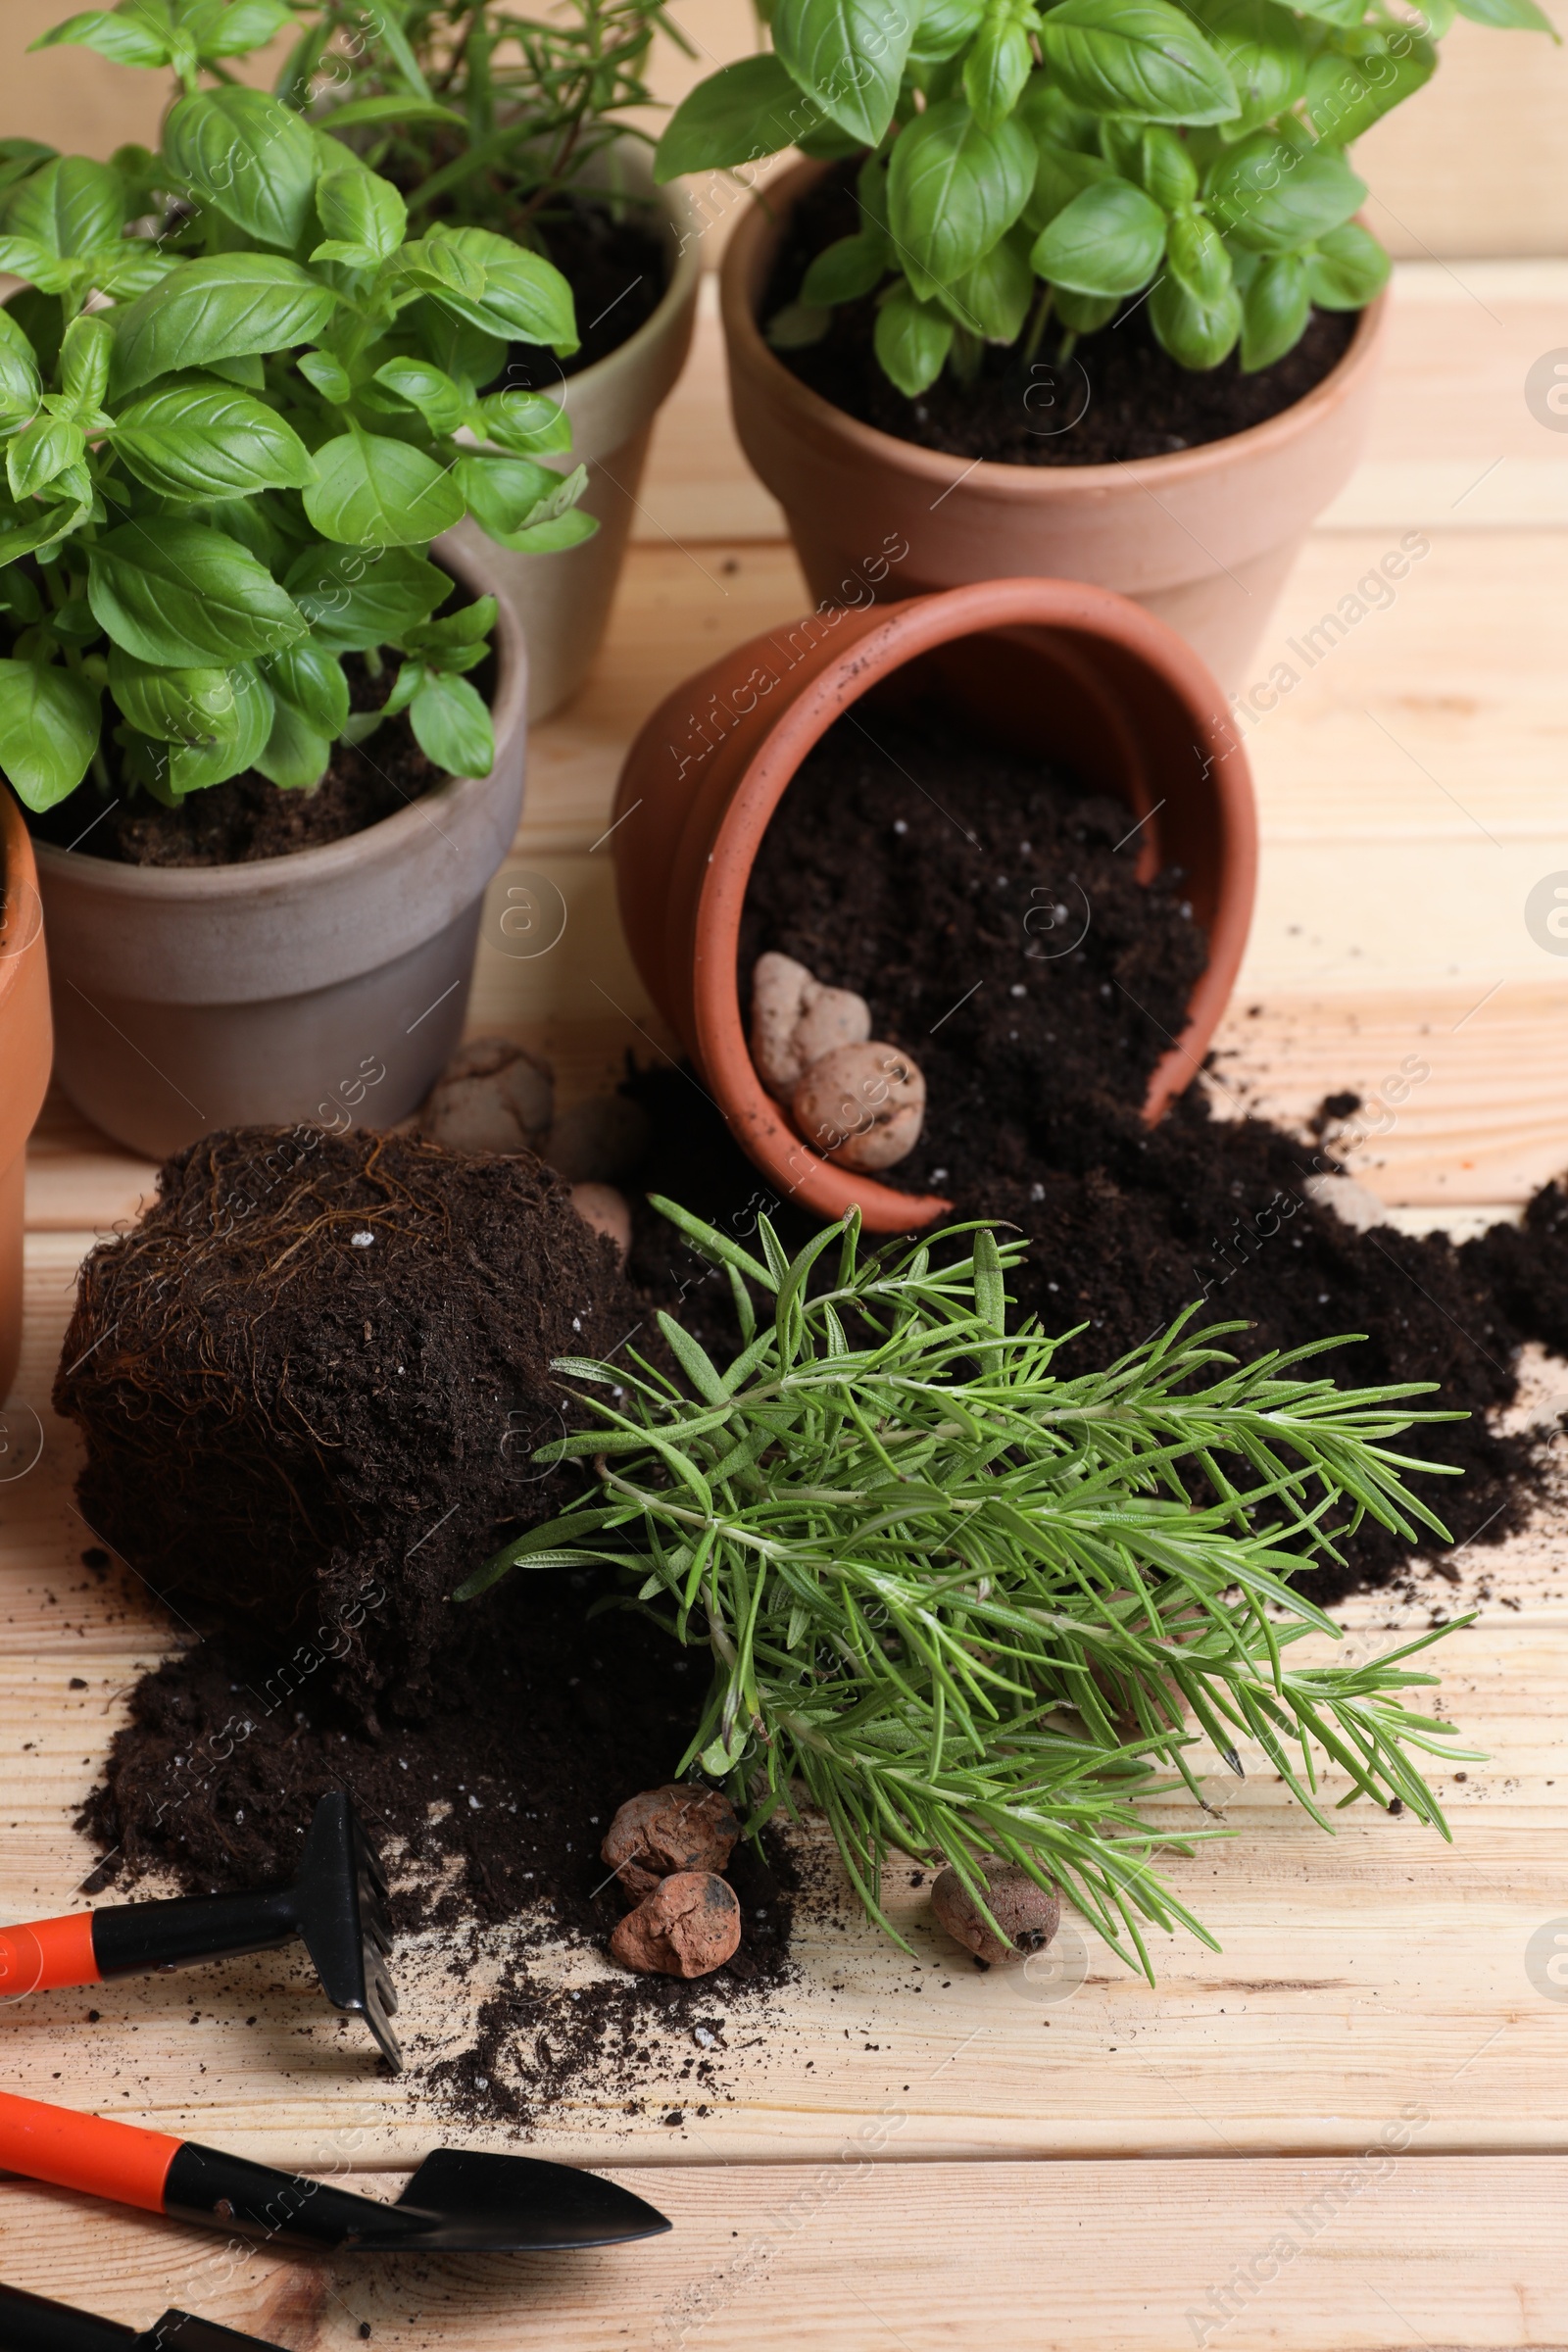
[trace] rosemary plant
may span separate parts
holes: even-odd
[[[1418,1464],[1390,1446],[1410,1425],[1463,1416],[1408,1408],[1431,1383],[1344,1392],[1300,1367],[1336,1341],[1240,1365],[1215,1344],[1239,1324],[1191,1331],[1192,1313],[1104,1371],[1063,1380],[1051,1369],[1059,1345],[1033,1323],[1009,1333],[1004,1276],[1024,1248],[977,1225],[896,1254],[862,1252],[857,1216],[821,1233],[791,1262],[764,1219],[759,1258],[667,1201],[657,1202],[700,1252],[727,1272],[744,1344],[725,1371],[668,1315],[658,1319],[683,1382],[649,1365],[561,1360],[601,1424],[540,1449],[540,1462],[593,1456],[601,1493],[504,1549],[461,1589],[467,1598],[512,1570],[611,1562],[628,1573],[627,1598],[714,1660],[703,1723],[682,1762],[723,1779],[755,1830],[801,1791],[826,1815],[853,1884],[882,1927],[881,1873],[889,1849],[955,1867],[984,1904],[975,1857],[997,1851],[1068,1893],[1111,1947],[1152,1974],[1139,1917],[1213,1940],[1157,1876],[1151,1855],[1219,1832],[1203,1825],[1177,1839],[1142,1820],[1132,1802],[1185,1789],[1207,1811],[1190,1751],[1203,1735],[1238,1775],[1241,1741],[1253,1742],[1325,1830],[1315,1751],[1343,1769],[1354,1798],[1396,1799],[1448,1835],[1410,1751],[1465,1756],[1443,1722],[1407,1711],[1390,1693],[1437,1679],[1408,1665],[1439,1631],[1361,1665],[1293,1665],[1288,1653],[1303,1635],[1339,1631],[1289,1580],[1368,1515],[1407,1539],[1443,1526],[1400,1475]]]

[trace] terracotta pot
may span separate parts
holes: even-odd
[[[1179,629],[1232,694],[1247,684],[1249,665],[1305,532],[1349,477],[1365,441],[1384,333],[1386,296],[1365,311],[1342,362],[1303,400],[1259,425],[1224,440],[1145,461],[1086,466],[974,464],[903,441],[854,419],[806,387],[766,347],[756,318],[790,207],[829,166],[807,163],[767,185],[766,202],[748,207],[724,256],[720,294],[736,429],[751,465],[783,507],[812,595],[842,602],[841,585],[895,534],[906,540],[910,554],[878,593],[898,597],[1008,575],[1071,577],[1117,589]]]
[[[486,886],[510,851],[522,806],[527,662],[516,618],[503,600],[497,631],[496,765],[487,779],[454,779],[365,832],[288,857],[212,868],[139,868],[38,843],[38,873],[49,946],[60,1082],[76,1107],[114,1139],[158,1158],[217,1128],[249,1122],[389,1126],[420,1101],[461,1035]],[[470,596],[492,591],[483,564],[460,554],[447,559]]]
[[[564,382],[564,399],[572,426],[572,461],[588,465],[589,482],[580,505],[601,526],[593,538],[562,554],[528,556],[500,549],[468,520],[439,545],[454,545],[483,560],[517,612],[527,642],[530,669],[529,719],[537,722],[559,708],[583,684],[598,655],[623,561],[656,416],[682,371],[689,348],[701,276],[701,250],[690,202],[678,187],[654,189],[648,149],[629,139],[612,150],[618,179],[657,200],[670,254],[670,281],[655,313],[619,348]],[[562,385],[555,378],[533,388],[554,394]]]
[[[1165,624],[1112,592],[1079,583],[1007,578],[880,608],[832,609],[750,641],[694,677],[655,711],[630,751],[618,785],[613,841],[620,912],[631,951],[649,992],[695,1060],[739,1142],[781,1193],[827,1219],[858,1203],[870,1230],[892,1233],[928,1223],[952,1205],[936,1196],[915,1196],[840,1168],[802,1143],[759,1079],[750,1057],[737,980],[738,934],[751,869],[771,815],[805,756],[844,710],[870,695],[873,710],[938,688],[982,733],[1070,763],[1087,781],[1118,793],[1146,821],[1138,874],[1146,880],[1167,862],[1184,868],[1195,914],[1209,932],[1209,964],[1193,992],[1186,1028],[1154,1069],[1143,1108],[1152,1121],[1198,1071],[1236,979],[1250,923],[1256,864],[1255,815],[1246,751],[1215,716],[1216,687],[1189,646]]]
[[[0,1402],[6,1398],[16,1374],[22,1341],[25,1145],[48,1087],[52,1054],[52,1037],[42,919],[32,845],[17,802],[0,785]]]

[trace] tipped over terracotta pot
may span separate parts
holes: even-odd
[[[766,346],[757,315],[793,207],[831,166],[809,162],[767,183],[766,202],[747,207],[723,258],[721,299],[735,426],[748,460],[783,509],[809,587],[816,598],[844,599],[840,586],[890,534],[902,535],[909,552],[878,594],[897,598],[1005,574],[1068,576],[1116,589],[1180,629],[1229,692],[1238,692],[1298,551],[1316,516],[1344,487],[1361,454],[1369,424],[1388,301],[1382,295],[1361,315],[1344,357],[1306,396],[1252,428],[1170,454],[1102,466],[976,462],[906,442],[851,416],[802,382]]]
[[[48,1087],[53,1046],[41,908],[31,843],[17,802],[0,784],[0,1403],[6,1398],[17,1371],[22,1336],[25,1146]]]
[[[1182,637],[1136,605],[1105,590],[1056,579],[1001,579],[882,607],[828,608],[743,645],[689,680],[655,711],[629,752],[618,786],[613,838],[619,907],[628,942],[648,991],[697,1064],[738,1141],[783,1196],[827,1220],[858,1204],[868,1230],[893,1233],[927,1225],[953,1205],[938,1195],[914,1195],[837,1165],[803,1143],[758,1076],[749,1049],[736,970],[741,919],[752,868],[771,816],[807,755],[845,710],[868,695],[883,708],[935,690],[992,738],[1070,764],[1089,785],[1117,794],[1144,822],[1139,879],[1179,864],[1196,918],[1208,933],[1209,960],[1191,997],[1186,1026],[1152,1073],[1143,1108],[1152,1123],[1199,1070],[1237,976],[1250,920],[1256,862],[1255,815],[1247,755],[1225,721],[1215,682]]]

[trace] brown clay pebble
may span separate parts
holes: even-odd
[[[925,1105],[925,1079],[911,1058],[887,1043],[869,1042],[841,1046],[818,1059],[803,1076],[792,1097],[793,1117],[803,1137],[852,1169],[867,1172],[891,1167],[907,1155],[921,1136]]]
[[[1061,1907],[1055,1894],[1046,1891],[1017,1865],[997,1856],[985,1856],[976,1865],[987,1886],[989,1907],[998,1924],[1005,1931],[1008,1941],[1000,1940],[953,1867],[945,1868],[933,1883],[931,1907],[940,1925],[976,1957],[993,1966],[1018,1961],[1049,1943],[1058,1928]]]
[[[457,1151],[514,1153],[535,1147],[552,1121],[554,1084],[550,1068],[508,1039],[469,1040],[446,1066],[421,1114],[422,1131],[433,1140]]]
[[[725,1868],[741,1829],[728,1799],[720,1791],[694,1784],[673,1784],[638,1793],[618,1808],[602,1842],[602,1858],[614,1869],[623,1886],[635,1898],[644,1897],[672,1873],[712,1873]]]
[[[621,1920],[611,1937],[611,1955],[629,1969],[692,1979],[711,1973],[733,1957],[741,1940],[741,1914],[737,1895],[723,1879],[710,1872],[681,1871],[659,1882],[651,1894]]]
[[[623,1266],[630,1250],[632,1236],[631,1209],[625,1196],[615,1188],[605,1183],[584,1181],[573,1183],[569,1189],[572,1204],[578,1214],[595,1230],[612,1243]]]

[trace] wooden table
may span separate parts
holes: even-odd
[[[0,2184],[0,2275],[143,2325],[171,2298],[291,2346],[662,2347],[1047,2348],[1540,2346],[1568,2344],[1568,2126],[1558,2089],[1568,2014],[1542,1963],[1568,1925],[1568,1735],[1556,1673],[1568,1664],[1568,1512],[1497,1550],[1460,1548],[1450,1581],[1346,1606],[1347,1641],[1365,1646],[1475,1598],[1480,1619],[1441,1654],[1446,1705],[1491,1760],[1437,1776],[1455,1842],[1360,1811],[1327,1840],[1262,1770],[1211,1784],[1237,1837],[1171,1868],[1224,1947],[1162,1946],[1153,1991],[1094,1949],[1075,1991],[956,1966],[904,1890],[916,1960],[819,1908],[802,1930],[802,1981],[727,2057],[727,2096],[678,2128],[579,2102],[554,2119],[540,2148],[624,2171],[678,2226],[651,2248],[558,2261],[478,2259],[327,2271],[260,2252],[234,2265],[216,2241],[20,2183]],[[1568,334],[1568,264],[1406,265],[1369,460],[1305,549],[1253,670],[1294,663],[1299,681],[1248,727],[1266,846],[1253,942],[1221,1045],[1223,1089],[1290,1118],[1346,1084],[1371,1099],[1411,1053],[1431,1074],[1396,1105],[1359,1170],[1403,1225],[1465,1229],[1510,1210],[1568,1158],[1568,967],[1534,942],[1522,911],[1532,884],[1568,863],[1568,447],[1526,409],[1525,368]],[[569,910],[560,947],[530,963],[482,949],[471,1024],[545,1046],[569,1096],[592,1087],[655,1023],[616,930],[602,831],[628,735],[670,682],[806,601],[777,514],[731,442],[712,314],[662,425],[633,552],[599,674],[572,709],[538,731],[513,865],[553,880]],[[29,1323],[8,1458],[34,1465],[0,1488],[0,1918],[70,1907],[92,1856],[70,1827],[137,1675],[172,1639],[155,1602],[77,1564],[91,1539],[71,1498],[77,1444],[46,1404],[76,1266],[95,1235],[133,1215],[152,1172],[51,1102],[29,1168]],[[396,2173],[440,2135],[425,2106],[324,2022],[305,1974],[255,1963],[257,2027],[205,2011],[196,1979],[106,1993],[39,1998],[6,2018],[7,2083],[290,2163]],[[1398,592],[1309,669],[1289,648],[1409,531],[1426,546]],[[447,1991],[416,1953],[403,1969],[416,2034],[462,2034]],[[1568,1406],[1568,1365],[1531,1367],[1528,1412]],[[689,2041],[668,2048],[671,2099]]]

